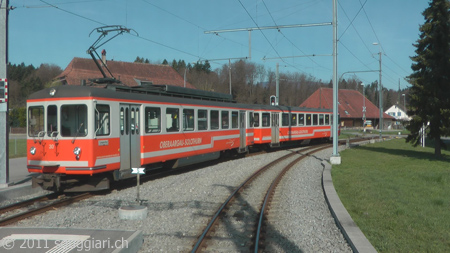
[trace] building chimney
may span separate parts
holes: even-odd
[[[106,51],[104,48],[101,53],[102,55],[102,64],[105,66],[107,66],[106,57]]]

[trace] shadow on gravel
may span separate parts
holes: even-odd
[[[226,229],[229,237],[223,240],[229,240],[234,244],[236,248],[242,250],[246,249],[250,251],[254,251],[254,231],[256,231],[259,217],[259,210],[255,210],[248,201],[238,193],[236,197],[232,200],[234,203],[232,210],[228,210],[228,214],[224,218],[222,224]],[[263,251],[266,252],[273,252],[282,250],[282,252],[303,252],[298,246],[276,230],[270,223],[265,222],[265,229],[263,229],[261,238],[260,240],[265,241]],[[235,187],[223,185],[214,185],[220,187],[225,187],[231,193],[235,191]],[[276,249],[271,245],[277,245]],[[269,245],[265,244],[269,241]]]

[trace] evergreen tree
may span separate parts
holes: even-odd
[[[177,72],[178,70],[178,65],[176,60],[174,58],[171,65],[172,67],[172,68],[176,70]]]
[[[134,62],[137,63],[143,63],[144,61],[144,59],[139,57],[140,56],[137,56]]]
[[[210,73],[211,71],[211,66],[208,60],[206,60],[202,67],[202,70],[207,73]]]
[[[425,23],[419,27],[420,35],[415,45],[414,43],[416,56],[410,57],[413,61],[412,67],[413,73],[408,77],[409,81],[412,85],[409,99],[408,114],[414,116],[407,128],[412,132],[408,136],[407,141],[412,143],[416,146],[419,142],[420,138],[419,132],[421,127],[429,124],[427,136],[435,140],[435,155],[439,157],[441,154],[441,135],[448,133],[450,104],[449,100],[450,96],[450,32],[450,4],[448,0],[432,0],[427,8],[423,13],[425,19]]]
[[[178,68],[181,69],[185,69],[186,68],[186,64],[184,60],[179,60],[177,66],[178,64]]]

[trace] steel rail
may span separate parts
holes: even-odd
[[[84,199],[93,196],[92,194],[88,193],[84,193],[78,195],[57,201],[34,209],[31,209],[27,211],[14,215],[5,218],[0,220],[0,226],[5,226],[10,224],[35,215],[43,213],[49,210],[67,205],[71,204],[73,203]]]
[[[271,198],[273,195],[278,184],[289,169],[290,169],[296,164],[308,156],[312,154],[320,151],[330,147],[332,145],[327,145],[322,147],[321,147],[305,154],[297,158],[286,166],[278,175],[273,181],[271,185],[267,191],[264,201],[261,207],[260,214],[258,221],[258,225],[257,227],[254,245],[254,252],[256,253],[258,252],[259,242],[261,234],[262,227],[264,222],[264,214]]]
[[[0,214],[6,213],[16,209],[21,208],[26,206],[30,206],[32,204],[37,202],[42,201],[53,199],[58,197],[60,195],[55,193],[51,193],[46,195],[45,195],[29,199],[19,202],[4,206],[5,207],[0,207]]]
[[[242,188],[254,179],[263,172],[278,163],[292,156],[297,155],[300,150],[292,153],[288,154],[277,159],[264,166],[255,172],[250,176],[230,194],[230,195],[220,207],[206,227],[202,234],[200,236],[193,248],[191,252],[200,252],[201,249],[205,242],[205,239],[209,233],[211,229],[217,222],[219,217],[222,213],[228,204],[236,195]],[[309,147],[307,148],[300,151],[305,151],[316,148],[318,147]]]

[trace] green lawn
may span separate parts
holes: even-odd
[[[356,135],[361,136],[363,136],[367,134],[379,134],[379,130],[377,129],[371,130],[373,131],[367,131],[365,134],[362,130],[356,129],[351,129],[347,130],[341,130],[340,134],[339,139],[343,139],[352,138],[356,136]],[[401,135],[408,135],[410,132],[407,130],[383,130],[382,134],[385,135],[398,135],[399,131]]]
[[[9,142],[9,158],[25,157],[27,153],[27,148],[26,139],[11,139],[10,137]]]
[[[434,158],[434,148],[413,147],[402,139],[396,139],[349,149],[341,152],[342,165],[333,165],[332,174],[333,182],[341,200],[352,217],[369,240],[379,252],[450,252],[450,152],[443,149],[443,159]]]

